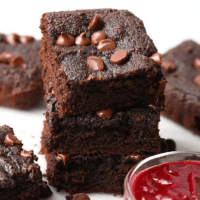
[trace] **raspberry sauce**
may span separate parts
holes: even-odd
[[[180,161],[178,162],[169,162],[154,166],[142,171],[136,176],[131,185],[131,191],[133,195],[136,200],[200,200],[200,162],[196,161]]]

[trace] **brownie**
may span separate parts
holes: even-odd
[[[56,154],[58,155],[51,154],[47,154],[46,158],[47,160],[47,177],[49,184],[55,187],[59,190],[64,189],[71,194],[82,192],[87,193],[101,192],[108,193],[123,194],[123,185],[125,177],[131,168],[136,164],[143,159],[153,155],[153,154],[144,153],[142,154],[134,154],[125,156],[116,154],[100,154],[82,155]]]
[[[166,87],[165,93],[166,97],[166,111],[162,113],[162,114],[187,128],[200,135],[200,100],[199,102],[200,96],[200,45],[190,40],[182,43],[176,47],[168,51],[163,57],[163,62],[162,67],[166,76],[168,83]]]
[[[46,120],[44,123],[44,128],[42,136],[42,140],[45,147],[49,153],[57,152],[71,154],[84,154],[99,153],[120,154],[125,155],[133,153],[147,152],[156,153],[160,152],[160,139],[158,127],[158,124],[160,120],[160,112],[150,105],[150,107],[139,106],[120,109],[115,111],[111,109],[98,112],[92,112],[75,115],[67,115],[63,117],[60,117],[56,99],[53,96],[47,105]]]
[[[43,89],[42,74],[42,67],[43,69],[42,61],[40,57],[39,52],[41,48],[41,41],[36,41],[33,37],[29,36],[20,36],[16,34],[7,34],[9,35],[0,34],[0,106],[7,106],[20,109],[27,109],[32,107],[36,105],[42,98],[44,93]]]
[[[48,196],[44,196],[43,191],[48,190],[49,191],[48,187],[45,182],[42,181],[42,174],[39,165],[33,161],[37,161],[37,157],[33,153],[33,151],[27,151],[22,148],[23,144],[17,138],[13,133],[13,129],[5,125],[0,127],[0,185],[0,200],[39,200],[40,197],[47,197],[51,194],[51,190]]]
[[[97,10],[83,10],[46,13],[42,15],[40,28],[43,35],[42,42],[42,48],[40,53],[44,64],[43,76],[44,86],[51,87],[46,93],[45,98],[47,102],[49,94],[53,92],[58,102],[60,116],[75,114],[80,114],[98,110],[107,109],[112,107],[116,109],[133,105],[141,102],[146,105],[151,104],[156,106],[162,110],[164,105],[164,89],[166,82],[161,69],[161,55],[157,54],[157,50],[152,41],[147,34],[142,21],[130,12],[125,10],[103,9]]]

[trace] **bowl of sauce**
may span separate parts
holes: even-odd
[[[125,179],[124,186],[124,199],[127,200],[200,200],[200,152],[178,151],[173,152],[163,153],[145,159],[136,165],[130,170]]]

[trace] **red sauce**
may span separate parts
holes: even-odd
[[[136,200],[200,200],[200,162],[196,161],[180,161],[178,162],[169,162],[149,168],[139,173],[135,178],[132,183],[131,187],[131,191]]]

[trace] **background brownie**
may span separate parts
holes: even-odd
[[[141,152],[147,152],[156,153],[160,152],[160,139],[158,127],[158,123],[160,120],[160,112],[154,108],[141,106],[124,108],[117,111],[112,110],[103,111],[100,113],[90,112],[85,114],[73,115],[68,115],[64,117],[59,116],[59,112],[55,98],[52,98],[47,105],[46,120],[44,123],[44,128],[42,138],[44,145],[49,153],[54,152],[73,154],[84,154],[99,153],[120,154],[124,155]]]
[[[41,75],[43,66],[39,53],[41,46],[41,41],[35,41],[33,37],[27,36],[19,36],[15,34],[10,34],[6,35],[0,34],[0,106],[7,106],[22,109],[27,109],[31,107],[36,105],[41,99],[43,95],[43,84]]]
[[[200,94],[200,45],[192,41],[186,41],[181,44],[167,52],[163,57],[163,62],[162,67],[165,73],[168,83],[166,87],[165,93],[166,97],[166,111],[162,113],[164,115],[200,135],[200,100],[199,102]]]
[[[22,149],[22,143],[14,136],[13,129],[5,125],[0,127],[0,178],[1,176],[0,183],[0,199],[3,200],[39,200],[42,195],[42,188],[47,187],[46,183],[42,181],[42,175],[39,165],[33,162],[37,160],[37,158],[33,153],[33,151],[27,151]]]
[[[58,105],[60,109],[60,115],[69,114],[76,114],[99,110],[114,107],[118,108],[132,105],[142,101],[145,104],[150,104],[158,105],[159,108],[163,108],[164,95],[163,94],[166,82],[159,65],[155,64],[150,58],[157,50],[152,41],[148,36],[141,20],[128,11],[124,11],[108,9],[101,10],[68,11],[47,13],[43,14],[40,27],[43,33],[41,54],[44,66],[43,76],[44,84],[52,83],[52,87],[49,93],[53,91],[58,101]],[[88,40],[95,31],[87,28],[96,13],[102,18],[104,25],[97,31],[103,31],[110,40],[114,41],[117,48],[109,51],[101,51],[93,44],[89,44],[85,46],[74,45],[69,47],[60,46],[57,38],[62,37],[61,33],[69,34],[75,38],[84,32],[87,34],[80,42]],[[95,71],[87,66],[87,60],[90,56],[96,56],[102,59],[105,65],[103,71]],[[128,53],[126,62],[122,64],[114,64],[110,61],[112,54],[120,50],[124,50]],[[46,97],[49,95],[47,90]]]

